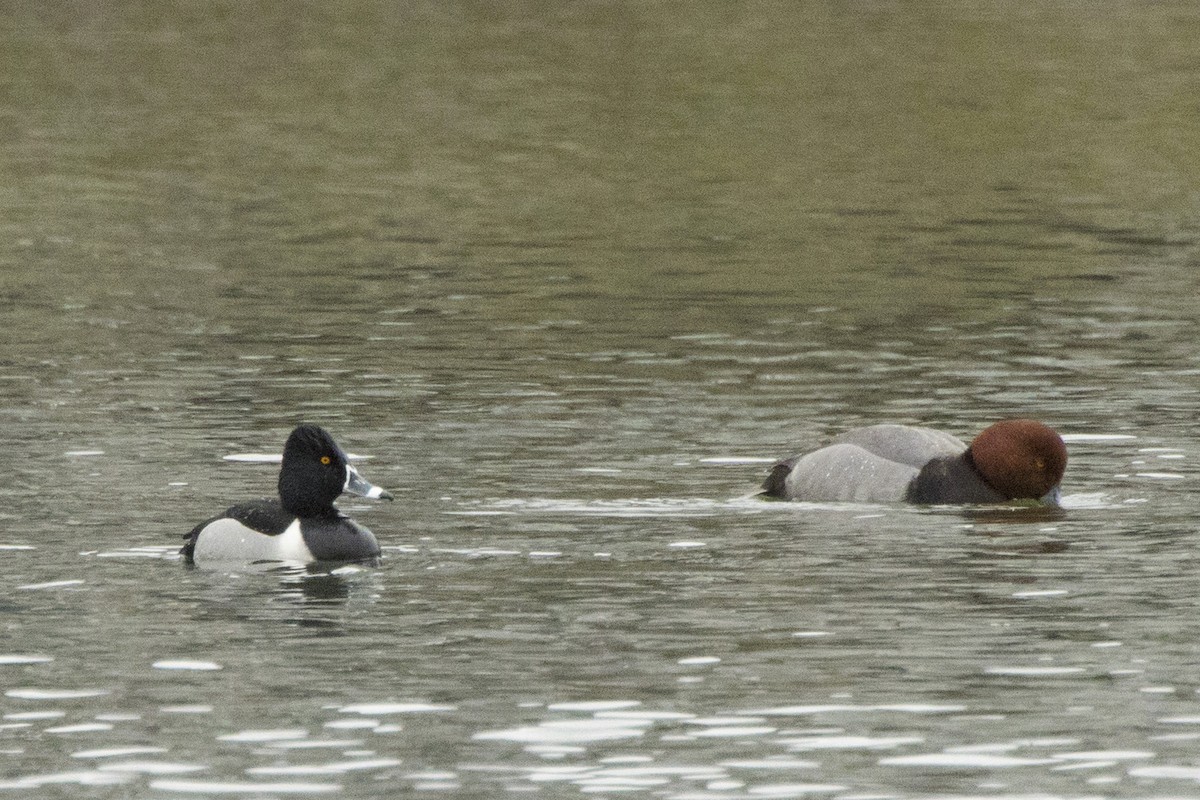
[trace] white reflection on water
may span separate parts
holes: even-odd
[[[339,709],[342,713],[349,713],[373,716],[378,715],[426,713],[435,713],[455,710],[455,706],[416,702],[382,702],[380,703],[363,703],[344,706]]]
[[[52,590],[54,589],[67,588],[85,584],[85,581],[81,579],[68,579],[34,584],[19,585],[15,588],[19,590],[30,591]]]
[[[402,760],[394,758],[374,758],[333,762],[322,764],[294,765],[252,767],[246,770],[248,775],[289,776],[320,775],[339,774],[356,771],[382,769],[402,765]]]
[[[18,712],[4,714],[3,718],[7,720],[36,720],[61,718],[65,716],[65,712],[56,710],[48,711]]]
[[[143,746],[139,747],[120,747],[102,748],[79,751],[71,754],[72,758],[86,759],[93,758],[101,758],[124,757],[136,755],[149,755],[160,754],[168,752],[166,748],[153,746]]]
[[[855,705],[851,704],[822,704],[787,706],[749,710],[746,714],[758,716],[800,716],[850,712],[864,713],[884,711],[918,714],[939,714],[960,713],[967,710],[966,706],[954,704],[923,704],[911,703],[903,704]]]
[[[131,773],[110,773],[94,771],[75,771],[61,772],[38,775],[31,775],[8,780],[0,779],[0,790],[11,790],[34,789],[54,785],[103,786],[110,786],[127,782],[133,777]]]
[[[985,673],[991,675],[1025,677],[1050,677],[1075,675],[1086,671],[1083,667],[1029,666],[989,666],[984,669]]]
[[[159,709],[162,713],[169,714],[208,714],[213,712],[213,706],[206,704],[185,704],[181,705],[174,705],[164,706]]]
[[[272,741],[268,744],[273,750],[288,751],[331,749],[343,749],[356,748],[363,745],[363,740],[359,739],[292,739]]]
[[[767,726],[731,725],[709,727],[693,732],[692,736],[704,738],[735,738],[760,736],[776,732],[778,728]]]
[[[548,710],[555,711],[590,712],[597,713],[619,711],[619,710],[636,708],[641,705],[640,701],[626,701],[619,700],[615,701],[570,701],[554,703],[548,706]]]
[[[246,730],[231,734],[220,735],[216,738],[220,741],[239,743],[260,743],[307,738],[308,732],[303,728],[290,728],[288,729],[260,730]]]
[[[789,750],[801,752],[827,750],[890,750],[909,745],[922,743],[926,740],[920,736],[886,736],[840,735],[831,734],[780,739],[780,743],[784,744]]]
[[[165,779],[150,781],[150,787],[155,790],[191,794],[226,795],[299,795],[336,793],[342,791],[342,786],[338,784],[287,782],[269,783],[189,780],[185,779]]]
[[[756,760],[750,759],[722,761],[720,766],[732,769],[763,770],[808,769],[813,769],[820,766],[820,762],[806,760],[779,756],[781,757],[770,757]]]
[[[343,730],[370,729],[376,728],[381,724],[379,720],[371,719],[348,719],[346,720],[334,720],[323,723],[323,727],[332,729]]]
[[[652,746],[649,753],[633,753],[598,758],[596,763],[529,767],[523,777],[530,787],[518,784],[505,787],[511,791],[526,791],[544,784],[569,783],[585,793],[630,792],[654,790],[669,798],[796,797],[847,790],[843,784],[798,782],[750,782],[747,774],[762,770],[767,774],[819,768],[819,762],[785,756],[693,763],[666,756],[662,761]],[[525,750],[542,758],[583,757],[591,746],[623,740],[646,738],[656,727],[663,727],[657,742],[763,738],[775,733],[777,727],[760,724],[765,720],[746,712],[720,716],[701,716],[675,711],[639,710],[635,701],[557,703],[548,710],[561,712],[592,713],[591,718],[542,720],[536,724],[474,734],[476,740],[507,741],[525,745]],[[672,733],[684,725],[683,735]]]
[[[47,663],[54,660],[52,656],[25,654],[10,654],[6,655],[0,655],[0,666],[11,665],[22,665],[42,663]]]
[[[282,453],[248,452],[241,453],[233,453],[223,456],[222,459],[226,461],[244,463],[254,463],[277,464],[282,462]],[[370,460],[372,456],[351,453],[347,453],[348,460],[357,461]]]
[[[151,668],[166,670],[201,671],[215,671],[223,669],[221,665],[211,661],[180,659],[163,659],[153,663]]]
[[[57,726],[44,729],[44,733],[63,734],[67,734],[84,733],[106,731],[112,730],[114,726],[110,723],[98,722],[92,723],[82,723],[70,725]]]
[[[726,762],[714,764],[654,763],[652,758],[643,758],[634,766],[617,763],[615,759],[591,766],[544,766],[532,769],[523,778],[534,787],[548,784],[569,783],[586,793],[627,792],[659,788],[662,795],[676,800],[729,798],[800,797],[812,794],[844,791],[849,787],[839,784],[791,782],[749,783],[734,772],[744,769],[786,771],[812,768],[814,764],[792,760],[753,762]],[[509,785],[510,792],[525,788]],[[700,784],[693,789],[687,784]],[[737,794],[724,794],[735,790]]]
[[[555,514],[630,518],[645,517],[689,517],[714,515],[729,507],[745,508],[742,502],[730,502],[701,499],[683,499],[661,498],[613,500],[558,500],[533,498],[523,499],[464,502],[460,508],[444,512],[456,516],[511,514]]]
[[[97,552],[93,554],[95,558],[116,559],[147,559],[178,558],[180,545],[147,545],[145,546],[134,546],[117,550]]]
[[[534,725],[496,731],[476,733],[473,738],[480,740],[499,740],[540,745],[571,745],[620,739],[641,737],[651,723],[647,720],[613,719],[596,718],[580,720],[547,720]]]
[[[65,700],[97,697],[109,694],[109,690],[105,689],[42,689],[29,688],[25,689],[13,689],[5,692],[6,697],[17,699],[36,700]]]
[[[136,761],[118,761],[102,764],[97,767],[98,771],[146,775],[174,775],[185,774],[202,771],[209,768],[203,765],[158,761],[140,760]]]
[[[1083,762],[1141,760],[1155,757],[1155,753],[1149,751],[1117,750],[1103,750],[1099,751],[1068,752],[1052,755],[1053,760]]]
[[[613,500],[559,499],[537,498],[474,500],[462,500],[457,507],[444,511],[443,515],[460,517],[522,515],[555,515],[625,519],[648,518],[707,518],[728,514],[749,515],[772,514],[793,517],[819,511],[853,514],[855,519],[885,519],[891,514],[927,513],[928,509],[908,505],[835,502],[778,502],[761,499],[757,491],[723,500],[700,498],[629,498]],[[1065,510],[1098,510],[1120,508],[1138,499],[1117,500],[1108,492],[1074,492],[1062,495],[1059,506]],[[991,508],[966,506],[965,510]],[[1160,477],[1185,477],[1171,473]],[[948,512],[955,513],[955,507],[945,507]],[[1024,510],[1031,507],[1015,505],[1017,509]]]
[[[643,711],[624,710],[620,711],[600,711],[595,714],[597,718],[606,719],[629,720],[637,722],[658,722],[685,721],[694,719],[695,715],[684,712],[647,710]]]
[[[1184,766],[1162,765],[1160,766],[1152,766],[1136,767],[1129,770],[1128,774],[1133,777],[1157,778],[1189,780],[1200,782],[1200,766]]]
[[[1050,759],[1038,759],[980,753],[943,752],[939,753],[919,754],[881,758],[879,764],[898,766],[920,766],[964,769],[984,769],[1032,766],[1050,763]]]
[[[1122,442],[1136,440],[1138,436],[1129,434],[1074,433],[1062,433],[1061,437],[1065,443],[1071,443],[1094,442],[1098,443],[1107,442]]]

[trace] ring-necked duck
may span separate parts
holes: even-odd
[[[222,514],[201,523],[185,536],[186,542],[180,553],[188,561],[352,561],[373,559],[380,555],[379,543],[369,530],[341,513],[332,503],[341,493],[348,492],[368,498],[393,500],[390,493],[367,482],[349,462],[347,456],[324,429],[308,424],[297,427],[289,436],[284,449],[278,484],[279,498],[253,501],[231,507]]]
[[[952,435],[928,428],[886,424],[853,429],[836,437],[830,445],[776,464],[763,486],[763,494],[780,499],[812,501],[891,502],[902,501],[919,504],[995,503],[1028,498],[1056,504],[1068,454],[1060,435],[1042,423],[1026,419],[998,421],[978,435],[969,446]]]

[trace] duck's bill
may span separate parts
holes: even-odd
[[[1061,505],[1062,492],[1060,487],[1056,486],[1043,496],[1040,498],[1040,502],[1046,505],[1057,506]]]
[[[1062,493],[1060,487],[1056,487],[1038,498],[1017,498],[1000,503],[1000,505],[1021,508],[1048,508],[1052,509],[1061,508],[1062,504],[1061,501]]]
[[[393,494],[372,484],[360,475],[354,467],[347,466],[347,479],[343,491],[371,499],[377,499],[394,500]]]

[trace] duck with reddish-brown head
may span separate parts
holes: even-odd
[[[1062,438],[1048,426],[1030,419],[1011,419],[995,423],[976,436],[970,445],[947,433],[927,428],[888,424],[853,429],[836,437],[828,446],[777,463],[762,487],[766,496],[781,499],[820,502],[906,502],[920,504],[973,504],[1033,500],[1056,505],[1068,455]]]

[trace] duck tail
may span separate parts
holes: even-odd
[[[761,495],[770,497],[783,499],[787,497],[786,481],[795,463],[795,459],[788,459],[773,466],[770,473],[762,485]]]

